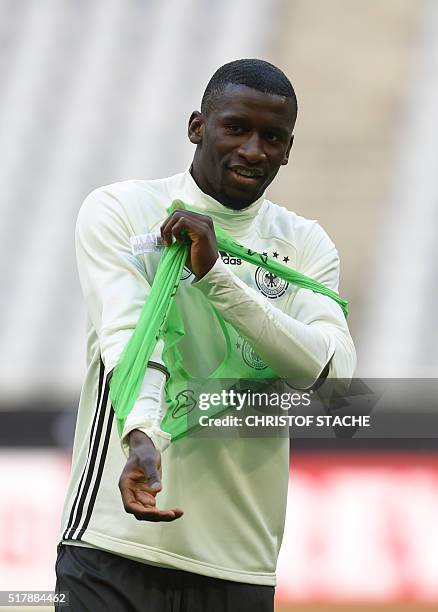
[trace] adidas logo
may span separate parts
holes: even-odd
[[[222,260],[225,264],[236,265],[242,265],[242,261],[240,258],[230,257],[229,254],[223,251],[219,251]]]

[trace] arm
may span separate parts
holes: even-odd
[[[338,378],[351,378],[354,371],[356,359],[354,346],[341,308],[331,299],[304,289],[298,290],[287,312],[281,311],[266,298],[248,286],[212,254],[213,239],[209,235],[211,231],[207,222],[200,226],[199,215],[185,211],[175,211],[162,226],[163,238],[169,243],[171,234],[181,241],[181,231],[185,230],[192,241],[191,252],[192,268],[198,279],[194,284],[230,324],[244,337],[267,364],[297,388],[310,388],[323,373]],[[300,266],[302,271],[337,291],[339,275],[339,261],[335,247],[320,227],[316,223],[304,241]]]
[[[88,313],[98,338],[102,359],[108,374],[114,368],[137,323],[142,308],[150,289],[141,260],[131,254],[130,237],[133,233],[121,202],[117,196],[105,187],[91,193],[86,199],[79,213],[76,228],[76,247],[79,275]],[[128,459],[121,480],[121,492],[126,511],[131,512],[139,518],[148,518],[148,510],[153,516],[148,520],[157,520],[157,511],[154,498],[161,488],[159,474],[160,454],[169,444],[170,436],[159,428],[162,415],[162,390],[165,374],[155,368],[148,367],[139,397],[125,424],[121,439],[122,448]],[[161,356],[163,345],[159,341],[149,363],[163,364]],[[133,489],[135,488],[144,504],[144,515],[140,516],[138,505],[139,499],[133,504]],[[169,511],[163,511],[162,520],[169,520]],[[151,457],[155,458],[155,469],[152,469]],[[135,429],[139,435],[135,437],[131,434]],[[139,479],[139,472],[143,472],[143,480]]]
[[[302,289],[298,291],[288,312],[283,312],[263,296],[242,281],[219,260],[218,260],[208,274],[194,284],[231,325],[246,339],[265,362],[280,376],[286,379],[296,388],[305,389],[311,387],[317,380],[329,364],[329,375],[344,378],[351,378],[355,365],[355,352],[341,308],[330,298]]]

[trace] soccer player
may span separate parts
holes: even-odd
[[[249,373],[268,366],[303,390],[328,377],[351,378],[355,365],[355,351],[341,308],[332,299],[288,283],[238,259],[218,253],[212,219],[241,243],[338,290],[339,264],[336,248],[318,223],[303,218],[267,200],[266,190],[282,165],[288,164],[298,106],[292,85],[282,71],[264,60],[236,60],[219,68],[207,84],[200,110],[191,114],[187,136],[196,147],[192,165],[184,173],[158,180],[130,180],[100,188],[89,194],[79,213],[76,235],[78,269],[88,312],[87,374],[81,396],[74,444],[72,474],[64,509],[56,569],[58,590],[70,591],[71,611],[272,611],[276,563],[283,533],[289,466],[289,440],[285,437],[202,438],[189,436],[169,444],[170,436],[159,427],[164,412],[163,387],[167,374],[162,357],[163,341],[159,341],[147,368],[142,389],[119,437],[109,396],[110,376],[137,322],[153,281],[162,251],[153,247],[134,254],[130,238],[160,231],[165,245],[190,239],[189,267],[182,277],[176,300],[187,332],[180,344],[184,367],[196,378],[206,377],[223,362],[227,347],[215,311],[233,327],[232,355]],[[165,210],[175,198],[190,204],[197,212],[175,211],[169,217]]]

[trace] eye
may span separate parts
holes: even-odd
[[[229,133],[233,135],[239,135],[243,133],[244,131],[243,127],[236,124],[225,125],[225,130]]]
[[[265,140],[271,143],[274,143],[279,141],[279,137],[277,134],[270,132],[269,132],[265,134]]]

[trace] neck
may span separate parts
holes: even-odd
[[[255,221],[262,206],[266,200],[262,197],[246,208],[236,209],[224,206],[221,202],[203,191],[195,180],[191,171],[189,170],[181,175],[182,183],[176,186],[175,190],[171,194],[173,199],[181,198],[200,213],[208,215],[224,229],[234,236],[238,236],[241,238],[250,232],[250,228]]]
[[[236,206],[236,202],[227,198],[224,194],[218,194],[205,175],[200,170],[195,153],[190,169],[190,174],[201,191],[215,200],[225,207],[231,210],[238,211],[248,207],[253,203],[245,203],[244,207],[240,201]]]
[[[202,192],[211,197],[224,206],[228,208],[234,208],[228,203],[223,201],[219,194],[217,194],[206,177],[202,173],[199,168],[196,157],[196,152],[190,167],[190,173],[194,180],[197,185]]]

